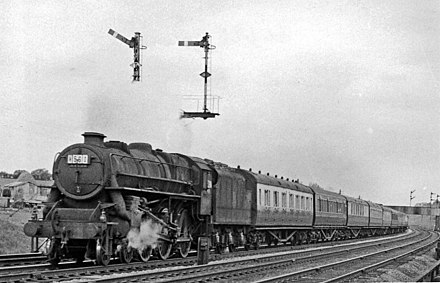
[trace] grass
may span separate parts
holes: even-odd
[[[21,211],[17,212],[9,210],[2,210],[0,213],[0,254],[6,254],[25,253],[30,251],[31,238],[25,235],[23,231],[23,227],[24,225],[30,217],[30,211]]]

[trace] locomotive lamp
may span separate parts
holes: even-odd
[[[103,209],[99,218],[100,221],[104,223],[108,221],[107,220],[106,215],[104,210]]]

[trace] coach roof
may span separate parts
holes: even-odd
[[[312,190],[308,187],[300,183],[295,182],[292,180],[293,181],[288,181],[285,179],[277,178],[272,176],[261,174],[255,173],[251,171],[249,171],[237,169],[238,170],[248,179],[257,183],[257,184],[261,184],[290,189],[292,190],[299,191],[312,194]]]

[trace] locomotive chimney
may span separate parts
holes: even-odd
[[[81,135],[84,136],[84,144],[95,145],[100,146],[104,146],[104,139],[106,136],[100,133],[94,132],[85,132],[85,133]]]

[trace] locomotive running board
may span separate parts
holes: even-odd
[[[106,190],[122,190],[126,191],[139,192],[155,194],[162,195],[170,196],[178,198],[196,200],[198,200],[202,197],[195,195],[185,195],[173,193],[157,191],[155,190],[146,188],[146,189],[133,188],[129,187],[105,187]]]

